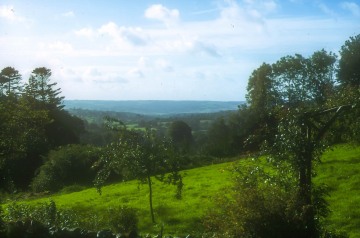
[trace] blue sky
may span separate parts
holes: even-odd
[[[317,50],[323,49],[337,53],[347,39],[360,33],[360,0],[339,1],[333,0],[207,0],[190,1],[178,0],[115,0],[101,1],[67,0],[60,1],[52,0],[1,0],[0,5],[0,68],[11,66],[19,70],[26,80],[35,67],[48,67],[53,71],[52,79],[58,83],[66,99],[139,100],[244,100],[249,76],[262,62],[272,63],[277,61],[280,57],[297,53],[308,56]]]

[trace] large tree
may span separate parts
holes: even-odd
[[[70,115],[67,111],[63,110],[62,102],[64,98],[61,94],[61,89],[56,87],[58,83],[52,82],[51,77],[52,74],[50,69],[44,67],[40,67],[33,70],[31,75],[25,88],[25,95],[33,104],[35,109],[46,109],[52,121],[46,128],[46,135],[48,139],[50,149],[62,145],[79,143],[80,139],[80,135],[84,130],[84,125],[82,120],[76,117]]]
[[[31,75],[25,88],[25,92],[28,97],[42,103],[48,107],[55,107],[62,108],[62,100],[65,98],[59,95],[61,92],[60,88],[56,88],[57,82],[51,83],[51,76],[52,74],[50,69],[44,67],[40,67],[33,70]]]
[[[273,108],[277,103],[276,101],[278,98],[277,92],[274,89],[273,70],[271,65],[264,63],[261,66],[253,71],[248,81],[246,98],[249,106],[256,111],[260,113],[265,113],[273,109]]]
[[[45,129],[46,126],[50,121],[46,110],[34,110],[27,100],[24,98],[17,99],[13,96],[0,100],[0,178],[0,186],[9,190],[15,189],[17,187],[26,188],[35,171],[42,162],[41,156],[34,156],[41,151],[44,152],[47,148],[46,144]]]
[[[360,144],[360,123],[359,119],[360,115],[360,50],[360,34],[347,40],[341,48],[340,52],[340,56],[338,72],[338,76],[339,88],[338,92],[336,96],[333,100],[333,104],[349,104],[356,105],[342,122],[337,124],[337,130],[346,133],[342,133],[341,132],[342,136],[338,135],[337,138],[354,141]]]
[[[354,88],[359,89],[360,85],[360,66],[359,68],[360,62],[360,34],[351,38],[345,42],[345,43],[341,48],[340,53],[339,68],[338,75],[338,79],[341,85],[345,86],[349,86],[349,88],[353,87]]]

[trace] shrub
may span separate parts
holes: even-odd
[[[5,224],[2,217],[3,217],[3,211],[1,205],[0,207],[0,237],[3,237],[3,235],[5,231]]]
[[[52,200],[48,203],[44,203],[39,205],[40,206],[32,207],[28,205],[16,203],[14,202],[6,206],[6,215],[4,216],[6,221],[9,222],[13,222],[22,221],[24,222],[30,220],[36,220],[50,226],[55,224],[57,217],[57,209],[55,204]]]
[[[233,170],[234,174],[234,181],[233,186],[222,192],[222,194],[217,196],[215,200],[215,207],[209,210],[203,221],[206,231],[217,237],[302,237],[306,237],[306,221],[307,215],[310,209],[314,209],[318,220],[324,215],[326,215],[326,204],[320,199],[315,203],[317,207],[305,207],[299,198],[295,176],[290,171],[289,167],[285,165],[281,165],[265,170],[259,163],[255,162],[240,166],[235,166]],[[320,231],[320,223],[318,223],[318,228]],[[320,197],[320,191],[317,195]]]
[[[114,232],[128,233],[132,231],[137,231],[138,220],[137,216],[136,211],[134,208],[130,208],[125,206],[120,206],[122,207],[114,208],[109,208],[108,211],[108,217],[110,217],[109,224]]]
[[[67,146],[61,147],[59,149],[51,151],[47,157],[45,163],[40,168],[39,172],[32,182],[31,187],[34,192],[40,192],[49,191],[53,192],[57,191],[63,187],[75,184],[84,185],[91,185],[93,180],[95,177],[95,172],[91,167],[98,158],[100,153],[100,149],[92,146],[85,145],[71,145]]]

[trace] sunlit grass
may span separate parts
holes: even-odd
[[[101,195],[93,188],[69,194],[52,195],[51,198],[60,209],[73,209],[79,212],[85,212],[91,214],[98,214],[99,216],[110,207],[126,206],[137,209],[139,220],[139,230],[143,232],[158,233],[162,224],[166,233],[171,234],[187,234],[193,232],[200,227],[200,219],[203,215],[205,210],[212,205],[212,198],[219,190],[230,183],[229,178],[230,174],[227,170],[231,163],[225,163],[223,164],[213,165],[200,168],[182,171],[184,186],[181,200],[175,198],[176,187],[162,183],[154,179],[153,192],[153,201],[156,221],[157,225],[154,226],[151,221],[149,206],[149,192],[146,184],[141,185],[136,181],[130,181],[103,187]],[[50,198],[44,198],[30,201],[30,204],[34,204],[48,202]]]
[[[332,212],[326,221],[326,225],[330,228],[347,232],[352,237],[360,237],[360,147],[355,147],[348,145],[335,146],[332,150],[327,151],[322,158],[322,162],[318,165],[317,170],[318,175],[315,179],[315,183],[324,183],[329,187],[330,195],[327,199],[330,205],[330,208]]]

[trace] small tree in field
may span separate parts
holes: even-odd
[[[177,186],[176,198],[181,198],[181,190],[183,185],[181,176],[178,172],[179,164],[176,160],[171,146],[165,142],[158,139],[153,131],[147,129],[145,132],[128,130],[120,121],[111,120],[111,125],[113,130],[117,130],[119,134],[118,140],[110,144],[106,147],[102,156],[95,166],[99,168],[99,170],[95,180],[95,184],[101,194],[101,188],[107,179],[108,179],[111,172],[115,172],[125,178],[131,179],[136,178],[142,183],[147,183],[149,188],[149,203],[152,222],[155,223],[155,219],[153,209],[153,199],[152,178],[153,176],[162,182],[172,184]],[[120,123],[119,126],[114,126],[114,123]]]

